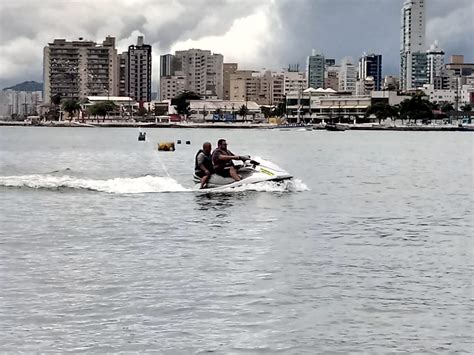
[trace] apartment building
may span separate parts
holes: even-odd
[[[136,45],[130,45],[127,51],[121,54],[120,59],[120,85],[122,96],[128,96],[139,102],[151,102],[151,96],[152,64],[152,46],[148,44],[144,44],[143,36],[138,36]]]
[[[426,11],[425,4],[425,0],[405,0],[401,13],[401,40],[400,57],[401,61],[400,72],[400,82],[401,90],[406,91],[422,87],[428,81],[427,70],[427,60],[425,40],[425,30],[426,26],[425,15]]]
[[[307,58],[307,77],[308,87],[316,88],[325,88],[325,59],[323,54],[317,54],[313,50],[313,54]]]
[[[160,99],[163,100],[173,98],[167,96],[167,89],[166,85],[173,84],[177,84],[184,76],[184,90],[194,92],[200,95],[204,98],[210,98],[223,99],[223,56],[220,54],[213,54],[210,50],[190,49],[183,51],[176,51],[174,55],[169,55],[161,56],[160,71]],[[164,82],[165,87],[161,87]]]
[[[43,68],[44,102],[47,104],[51,102],[51,96],[58,95],[63,98],[78,99],[88,96],[94,96],[98,95],[107,96],[116,96],[119,91],[119,76],[117,51],[115,47],[115,38],[108,36],[101,45],[91,41],[86,41],[81,38],[76,41],[68,41],[64,39],[56,39],[44,48],[43,59]]]
[[[359,64],[358,77],[362,84],[366,88],[370,91],[376,90],[378,91],[382,89],[382,54],[365,54],[359,59]],[[371,86],[373,89],[369,90]],[[365,93],[368,94],[367,90]]]

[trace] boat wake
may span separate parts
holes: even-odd
[[[211,191],[199,190],[196,188],[186,188],[171,177],[162,177],[149,175],[131,178],[95,179],[80,178],[67,175],[59,176],[48,174],[33,174],[31,175],[7,176],[0,176],[0,187],[58,190],[66,189],[95,191],[116,194],[166,193],[167,192],[193,192],[211,193]],[[270,181],[219,190],[213,193],[218,193],[222,192],[229,193],[247,191],[270,192],[298,192],[310,190],[301,180],[295,179],[278,182],[272,182]]]
[[[90,179],[84,179],[66,175],[62,176],[56,176],[48,174],[44,175],[0,176],[0,186],[9,187],[57,190],[58,189],[82,189],[109,193],[122,194],[150,193],[155,192],[173,192],[190,191],[181,185],[175,180],[169,177],[159,177],[150,175],[132,178],[116,178],[104,180]]]

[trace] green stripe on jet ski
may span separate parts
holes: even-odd
[[[260,168],[260,171],[268,175],[272,176],[275,175],[271,172],[263,168]]]

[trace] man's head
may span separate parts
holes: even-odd
[[[203,145],[203,150],[205,154],[210,154],[212,147],[211,148],[211,143],[209,142],[205,142]]]
[[[221,149],[226,149],[227,147],[227,143],[225,139],[219,139],[217,145],[218,143],[218,148]]]

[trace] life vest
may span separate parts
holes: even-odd
[[[216,148],[212,154],[212,162],[215,170],[224,169],[224,168],[234,166],[233,162],[231,160],[225,161],[218,159],[218,152],[223,155],[234,155],[229,151],[228,151],[221,149]]]
[[[201,149],[196,153],[195,160],[195,172],[199,172],[202,171],[202,170],[198,164],[198,157],[200,153],[203,153],[205,157],[203,164],[205,167],[205,168],[211,172],[213,172],[213,166],[212,159],[210,155],[206,155],[202,149]]]

